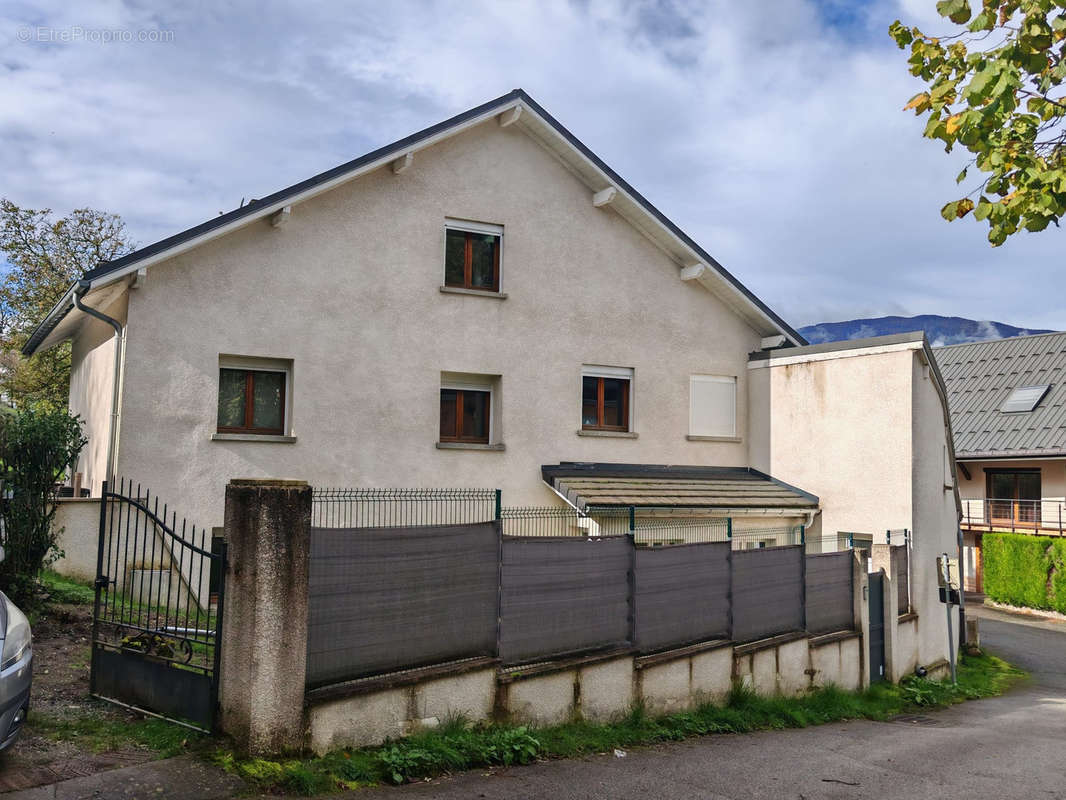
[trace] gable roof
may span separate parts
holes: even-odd
[[[961,459],[1056,456],[1066,456],[1066,333],[1051,333],[935,348],[934,353],[948,388],[950,409],[957,457]],[[1051,388],[1032,411],[1004,412],[1000,408],[1014,389],[1049,384]]]
[[[73,307],[74,291],[93,291],[149,266],[326,191],[410,153],[414,153],[477,124],[508,114],[509,120],[568,165],[575,174],[595,192],[615,189],[610,205],[668,253],[681,267],[692,269],[691,276],[720,297],[763,335],[782,334],[795,346],[807,341],[695,242],[522,90],[516,90],[364,155],[112,261],[102,263],[87,271],[79,282],[72,286],[36,329],[22,351],[27,356],[74,334],[80,319],[73,323],[68,317],[85,317]]]

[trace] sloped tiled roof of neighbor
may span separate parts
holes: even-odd
[[[1031,457],[1066,455],[1066,331],[935,348],[934,353],[947,386],[956,454],[958,458]],[[1032,411],[1005,413],[999,409],[1016,388],[1050,385],[1050,389]]]

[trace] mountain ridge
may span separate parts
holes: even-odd
[[[820,323],[799,328],[798,332],[812,344],[850,340],[922,330],[933,347],[1055,332],[1047,329],[1025,328],[994,321],[926,314],[911,317],[889,316]]]

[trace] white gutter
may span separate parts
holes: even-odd
[[[104,481],[111,481],[115,473],[116,466],[114,462],[116,457],[117,443],[121,370],[122,370],[124,343],[124,329],[121,323],[96,309],[83,305],[81,301],[84,294],[90,290],[90,285],[86,282],[79,282],[73,292],[73,302],[79,310],[110,325],[115,330],[114,343],[114,354],[111,407],[107,448],[106,452]]]

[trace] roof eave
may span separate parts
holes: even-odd
[[[1001,450],[966,452],[956,455],[956,461],[966,462],[989,460],[1027,460],[1054,459],[1059,458],[1066,459],[1066,447],[1056,449],[1046,449],[1038,450],[1034,449],[1024,450]]]
[[[33,332],[23,347],[21,351],[24,356],[31,356],[39,350],[41,346],[52,332],[63,320],[74,307],[73,294],[79,283],[75,282],[59,300]]]

